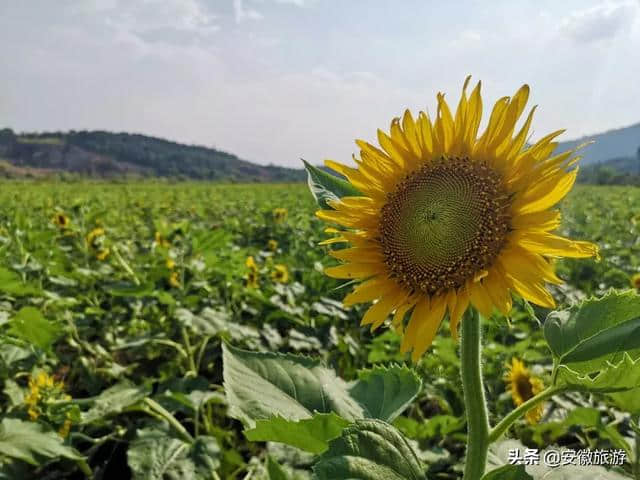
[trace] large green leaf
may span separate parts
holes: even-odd
[[[415,372],[405,366],[392,365],[391,367],[378,366],[370,370],[363,370],[358,373],[359,379],[349,389],[349,394],[365,407],[365,417],[376,418],[390,422],[400,415],[413,400],[419,392],[421,387],[421,380]]]
[[[224,381],[231,416],[240,419],[249,427],[255,426],[255,420],[277,416],[294,421],[311,418],[314,413],[334,413],[349,421],[370,417],[392,420],[407,407],[419,392],[421,384],[417,375],[406,367],[377,368],[361,372],[357,382],[348,383],[338,377],[334,371],[326,367],[317,360],[302,356],[271,353],[251,352],[223,345]]]
[[[157,428],[147,428],[138,430],[136,439],[132,443],[127,453],[129,467],[132,469],[134,480],[208,480],[212,478],[212,474],[220,465],[220,449],[215,438],[207,436],[197,437],[193,444],[184,441],[170,436],[167,431]]]
[[[148,395],[149,391],[145,386],[139,385],[135,385],[125,380],[103,391],[97,396],[92,398],[92,405],[88,411],[81,414],[81,423],[86,424],[103,418],[107,416],[119,413],[124,409],[140,401]]]
[[[45,318],[37,308],[29,306],[25,306],[19,310],[11,320],[9,333],[29,342],[44,350],[48,350],[61,333],[61,328],[57,325]]]
[[[314,412],[325,413],[333,412],[350,421],[364,417],[364,408],[348,394],[348,385],[331,370],[322,365],[319,361],[303,356],[244,351],[225,344],[223,348],[223,369],[224,385],[231,416],[241,420],[246,426],[254,427],[256,420],[279,416],[289,420],[298,420],[311,418]]]
[[[340,436],[343,429],[349,425],[348,421],[333,413],[317,413],[310,419],[295,421],[287,420],[279,416],[264,420],[257,420],[255,428],[245,431],[246,438],[251,441],[271,441],[284,443],[315,454],[320,454],[328,448],[328,442]]]
[[[313,469],[316,480],[354,479],[371,480],[423,480],[425,477],[419,460],[406,439],[392,426],[380,420],[359,420],[353,425],[343,430],[341,437],[330,442],[329,448],[318,460]]]
[[[0,425],[0,455],[16,458],[34,465],[39,465],[41,461],[59,457],[63,457],[84,463],[84,458],[73,448],[64,444],[62,439],[55,431],[47,431],[40,423],[28,422],[11,418],[5,418]]]
[[[640,296],[633,291],[621,292],[612,291],[603,297],[587,300],[569,309],[550,313],[545,322],[544,334],[558,364],[563,364],[580,374],[586,375],[599,371],[606,366],[606,362],[619,363],[626,351],[634,360],[640,356]]]
[[[318,168],[311,165],[307,162],[303,160],[304,165],[308,176],[308,186],[314,198],[320,207],[324,209],[329,209],[328,201],[335,200],[347,196],[361,196],[362,194],[349,182]]]
[[[570,385],[576,387],[576,389],[584,389],[595,392],[603,393],[616,392],[633,389],[637,388],[640,384],[640,359],[633,361],[629,355],[625,353],[621,361],[615,365],[608,362],[602,368],[595,376],[581,374],[564,365],[558,365],[555,381],[557,385]]]

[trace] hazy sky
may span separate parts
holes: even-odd
[[[255,162],[299,166],[299,156],[316,163],[326,158],[348,160],[355,151],[354,138],[374,140],[376,127],[388,128],[389,121],[407,108],[435,110],[435,94],[441,89],[454,104],[467,73],[483,82],[486,111],[499,96],[512,94],[522,82],[532,86],[531,101],[540,105],[534,125],[534,138],[554,129],[567,127],[566,139],[634,123],[640,120],[640,1],[478,1],[454,2],[355,0],[0,0],[0,124],[21,131],[101,129],[144,133],[218,148]]]

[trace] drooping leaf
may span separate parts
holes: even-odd
[[[315,478],[319,480],[352,479],[377,480],[424,480],[424,473],[418,458],[406,439],[392,426],[380,420],[367,419],[358,421],[353,425],[344,429],[340,437],[330,442],[329,449],[319,457],[313,468]]]
[[[4,418],[0,425],[0,455],[19,459],[33,465],[39,465],[41,461],[61,457],[84,462],[84,458],[73,448],[64,444],[62,439],[55,431],[47,431],[40,423],[29,422],[11,418]]]
[[[358,196],[362,195],[351,183],[327,172],[311,165],[307,162],[303,160],[304,165],[307,172],[308,184],[310,190],[314,198],[320,207],[324,209],[329,209],[328,201],[335,200],[347,196]]]
[[[315,454],[320,454],[328,448],[328,442],[339,436],[343,429],[349,425],[348,421],[333,413],[315,413],[312,418],[295,421],[285,419],[278,416],[264,420],[257,420],[255,428],[244,431],[245,435],[249,441],[271,441],[284,443]]]
[[[412,370],[404,366],[393,365],[389,367],[377,366],[370,370],[363,370],[358,373],[359,378],[349,389],[350,395],[366,408],[365,417],[376,418],[391,422],[402,413],[415,398],[420,391],[422,383],[420,377]]]
[[[123,381],[113,386],[108,388],[92,399],[93,403],[89,410],[81,414],[81,423],[86,424],[108,416],[119,413],[124,409],[140,401],[149,394],[149,390],[145,386],[139,385],[135,385],[128,381]]]
[[[584,375],[599,371],[605,366],[607,361],[615,364],[621,361],[625,351],[635,360],[640,354],[640,295],[632,291],[622,292],[612,291],[603,297],[586,300],[580,304],[569,309],[551,312],[545,321],[544,334],[557,363],[566,365],[574,371]]]
[[[18,311],[15,316],[11,319],[9,333],[26,341],[44,350],[48,350],[55,341],[60,335],[62,331],[60,326],[45,318],[37,308],[29,306],[25,306]]]

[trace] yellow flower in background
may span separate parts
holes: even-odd
[[[640,273],[633,275],[631,279],[631,283],[633,287],[640,290]]]
[[[531,375],[530,371],[526,367],[522,361],[514,357],[511,364],[507,364],[508,371],[505,375],[505,380],[507,383],[507,388],[510,392],[515,405],[519,406],[545,389],[540,379]],[[538,422],[542,416],[544,408],[543,404],[538,404],[526,413],[525,417],[530,424],[534,424]]]
[[[246,282],[246,286],[250,288],[258,288],[259,286],[259,274],[257,270],[249,270],[245,278]]]
[[[70,221],[69,217],[62,213],[56,213],[53,218],[52,221],[55,225],[62,229],[67,229],[70,225]]]
[[[287,283],[289,280],[289,272],[287,266],[282,264],[276,264],[273,271],[271,273],[271,277],[273,281],[280,283]]]
[[[176,265],[174,260],[170,258],[167,258],[166,263],[166,267],[171,270],[172,269],[176,266],[174,265]]]
[[[42,406],[50,399],[60,399],[68,397],[64,393],[64,383],[57,381],[51,376],[45,372],[41,371],[35,376],[30,376],[28,383],[28,393],[25,397],[24,402],[27,407],[27,412],[31,420],[34,421],[42,414]]]
[[[170,247],[170,243],[160,232],[156,231],[155,233],[154,240],[155,244],[160,247],[164,248],[168,248]]]
[[[285,221],[287,217],[288,213],[287,209],[285,208],[275,208],[273,211],[273,216],[276,223],[281,223]]]
[[[110,249],[104,246],[104,240],[106,235],[105,228],[100,227],[92,229],[86,236],[85,240],[89,248],[94,254],[99,261],[103,261],[107,258],[110,253]]]
[[[272,239],[271,238],[268,242],[268,249],[273,252],[277,251],[278,247],[278,243],[276,240]]]
[[[86,237],[86,241],[87,245],[93,248],[96,248],[98,239],[104,236],[105,236],[105,230],[102,228],[95,228],[89,232]]]
[[[96,257],[99,261],[103,261],[108,257],[110,253],[110,249],[108,248],[102,248],[96,253]]]
[[[258,269],[257,265],[253,256],[248,256],[245,262],[246,267],[253,271],[257,271]]]
[[[169,276],[169,277],[168,281],[171,286],[175,288],[180,288],[181,284],[179,279],[179,275],[177,271],[172,271]]]
[[[482,102],[479,82],[467,98],[467,77],[457,109],[452,113],[442,94],[437,95],[437,113],[433,120],[422,111],[416,119],[408,111],[391,122],[390,135],[378,130],[379,148],[360,140],[355,141],[361,150],[356,169],[327,160],[326,165],[344,176],[362,194],[329,202],[333,210],[319,210],[316,216],[343,227],[336,237],[322,243],[347,243],[349,248],[330,251],[331,255],[345,263],[325,270],[330,277],[362,281],[344,299],[345,306],[375,301],[363,316],[362,323],[376,329],[393,313],[393,326],[403,335],[402,352],[411,351],[415,362],[431,344],[444,318],[448,315],[452,335],[456,338],[459,321],[470,304],[487,317],[495,308],[507,315],[512,307],[511,291],[540,306],[551,308],[556,304],[546,288],[546,283],[562,283],[553,270],[552,258],[597,256],[597,247],[591,243],[571,240],[552,233],[560,225],[560,212],[550,209],[571,190],[577,175],[575,151],[552,155],[557,143],[553,141],[563,130],[553,132],[531,145],[527,144],[534,107],[518,131],[515,127],[527,104],[530,88],[525,85],[512,97],[503,97],[494,105],[485,131],[478,136],[482,113]]]

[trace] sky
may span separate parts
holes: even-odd
[[[300,157],[316,164],[327,158],[348,162],[357,150],[353,139],[375,140],[377,128],[387,129],[391,120],[405,110],[435,112],[436,94],[441,90],[456,105],[465,76],[481,80],[486,114],[497,98],[514,93],[523,82],[531,85],[530,105],[539,104],[533,124],[533,139],[560,128],[567,128],[564,140],[640,122],[640,0],[495,1],[351,0],[0,0],[0,125],[21,132],[95,129],[141,133],[220,149],[257,163],[300,167]]]

